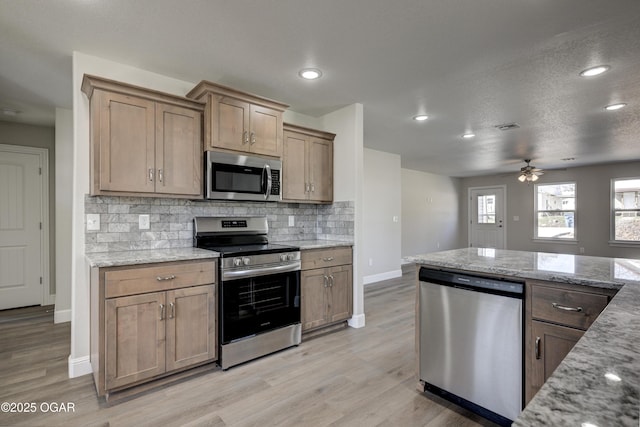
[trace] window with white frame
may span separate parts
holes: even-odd
[[[576,240],[576,234],[575,230],[576,220],[576,182],[569,182],[567,183],[545,184],[535,184],[535,238],[540,239],[563,240]]]
[[[640,243],[640,178],[612,179],[612,240],[621,242]]]

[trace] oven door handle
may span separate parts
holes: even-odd
[[[264,267],[258,268],[254,268],[246,270],[230,271],[223,271],[222,276],[224,280],[231,280],[250,277],[263,276],[280,273],[287,272],[299,271],[301,267],[301,263],[299,262],[285,265]]]
[[[264,197],[266,201],[269,197],[271,192],[272,186],[272,180],[271,169],[269,165],[265,164],[263,169],[263,173],[266,177],[266,187]]]

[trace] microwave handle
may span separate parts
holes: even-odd
[[[266,201],[269,197],[271,192],[272,186],[272,180],[271,169],[269,165],[265,164],[263,171],[264,174],[266,174],[266,187],[264,196]]]

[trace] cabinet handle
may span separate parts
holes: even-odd
[[[334,260],[334,257],[326,257],[322,259],[324,260],[322,261],[329,262]]]
[[[157,281],[167,281],[175,279],[177,277],[174,275],[169,275],[171,276],[160,277],[162,276],[157,276]]]
[[[535,344],[535,357],[538,361],[540,358],[540,343],[541,339],[540,337],[536,337]]]
[[[175,318],[175,306],[174,302],[171,302],[170,305],[170,311],[169,318],[171,319]]]
[[[160,320],[164,320],[165,316],[165,306],[164,304],[160,304],[159,306],[160,310]]]
[[[325,274],[323,277],[323,284],[326,289],[328,285],[328,278]]]
[[[554,302],[552,305],[554,308],[565,311],[576,312],[582,312],[584,308],[580,307],[570,307],[564,306]]]
[[[309,193],[310,192],[310,188],[309,183],[305,183],[305,193]]]
[[[315,191],[315,184],[313,183],[311,183],[311,192],[314,193]]]
[[[329,278],[330,278],[330,282],[329,286],[332,287],[333,287],[333,286],[335,282],[334,276],[332,275],[330,275]]]
[[[256,139],[255,132],[251,132],[251,140],[250,144],[252,145],[256,143]]]
[[[249,143],[249,140],[248,131],[245,130],[243,134],[243,144],[245,144]]]
[[[154,180],[154,170],[153,168],[149,168],[149,181],[153,182]]]
[[[163,182],[163,169],[158,169],[158,176],[159,182]]]

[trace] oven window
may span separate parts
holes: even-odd
[[[287,273],[276,274],[259,277],[226,281],[222,283],[221,307],[222,315],[221,329],[222,333],[222,342],[226,343],[262,332],[300,322],[300,316],[299,291],[300,271]]]
[[[213,166],[213,185],[214,191],[236,192],[261,194],[264,193],[263,186],[263,169],[259,168],[242,166],[230,165],[216,163]]]

